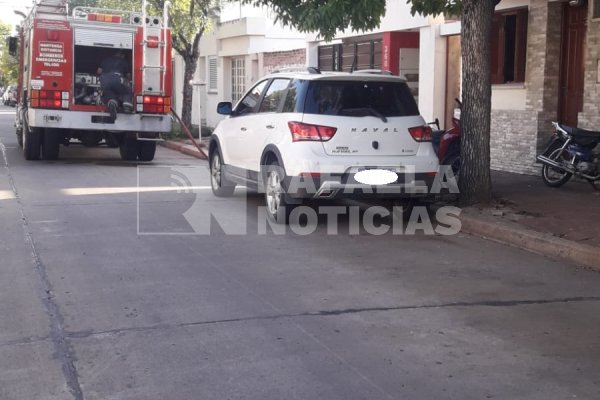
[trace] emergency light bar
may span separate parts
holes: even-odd
[[[113,23],[121,23],[122,21],[122,17],[117,15],[105,14],[97,14],[93,13],[87,15],[87,20],[90,21],[106,22]]]

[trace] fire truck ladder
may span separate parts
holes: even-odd
[[[149,92],[147,82],[148,78],[146,72],[152,70],[159,70],[161,73],[160,86],[159,91],[161,95],[165,95],[165,89],[166,73],[167,69],[165,64],[167,60],[167,48],[168,14],[168,10],[171,4],[171,1],[165,1],[163,12],[163,25],[162,27],[158,45],[160,50],[162,48],[162,58],[159,54],[158,60],[160,62],[156,65],[148,64],[148,54],[149,48],[148,31],[147,27],[149,20],[147,13],[147,1],[143,0],[142,9],[143,36],[142,57],[142,84],[143,92]],[[152,92],[156,92],[153,89]]]
[[[42,14],[47,15],[55,15],[64,16],[68,15],[68,7],[67,0],[38,0],[34,5],[34,7],[32,11],[32,15],[38,15]]]

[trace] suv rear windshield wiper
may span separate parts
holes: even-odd
[[[369,107],[362,107],[360,108],[344,108],[339,111],[339,115],[356,116],[365,116],[369,115],[377,117],[381,119],[385,123],[387,123],[387,119],[384,115],[373,108]]]

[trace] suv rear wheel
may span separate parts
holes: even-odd
[[[213,153],[210,159],[210,164],[211,186],[213,194],[218,197],[228,197],[232,196],[235,189],[235,183],[228,181],[224,175],[222,169],[223,165],[222,160],[220,153],[217,148]]]

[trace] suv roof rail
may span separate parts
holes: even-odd
[[[272,73],[295,72],[308,72],[311,74],[321,74],[321,72],[319,68],[315,67],[305,67],[307,68],[299,67],[290,67],[288,68],[283,68],[275,70],[272,71]]]
[[[373,69],[364,69],[362,70],[355,70],[351,72],[354,73],[364,73],[373,74],[390,75],[394,75],[391,71],[387,70]]]

